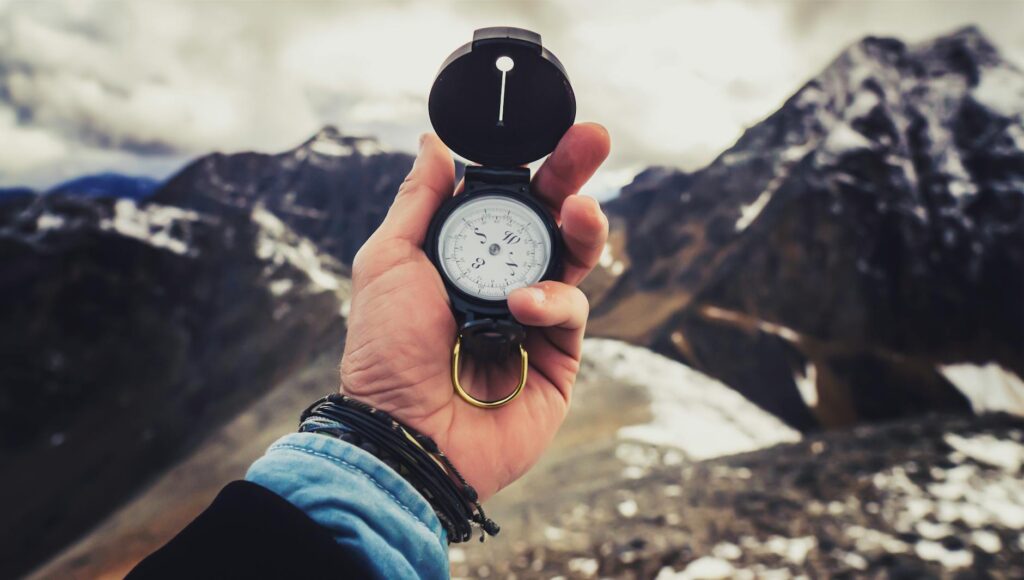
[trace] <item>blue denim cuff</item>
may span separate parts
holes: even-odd
[[[272,445],[265,454],[250,467],[245,479],[273,491],[299,508],[333,534],[338,543],[364,555],[369,566],[387,578],[449,578],[449,568],[446,536],[436,515],[428,503],[409,483],[381,461],[359,448],[332,437],[310,433],[295,433],[284,436]]]

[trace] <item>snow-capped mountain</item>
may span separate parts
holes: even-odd
[[[134,491],[142,482],[192,448],[214,427],[325,348],[340,343],[349,288],[346,269],[257,203],[243,210],[210,213],[154,203],[139,205],[134,200],[48,194],[17,196],[0,202],[0,298],[5,306],[0,317],[0,442],[3,461],[0,506],[6,524],[0,532],[0,576],[6,577],[75,537]]]
[[[310,239],[321,249],[349,265],[357,250],[381,222],[401,182],[411,167],[414,158],[410,154],[385,152],[374,139],[342,135],[334,127],[326,127],[297,148],[275,155],[248,152],[235,154],[212,154],[194,161],[173,177],[153,195],[153,202],[205,211],[217,211],[221,207],[249,207],[259,203],[294,231]]]
[[[868,38],[850,47],[771,116],[751,129],[709,166],[690,175],[662,168],[643,173],[608,208],[613,224],[610,244],[588,289],[595,302],[590,332],[655,347],[729,384],[756,403],[801,429],[905,416],[929,410],[962,411],[992,407],[975,395],[999,390],[1023,412],[1020,376],[1024,376],[1024,208],[1024,73],[1004,59],[978,30],[972,28],[910,46],[894,39]]]

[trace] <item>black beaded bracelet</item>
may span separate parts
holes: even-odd
[[[472,535],[472,525],[477,524],[482,530],[480,541],[484,540],[485,535],[496,535],[500,528],[494,521],[487,518],[478,500],[477,492],[470,486],[431,438],[398,422],[388,414],[342,394],[331,394],[311,404],[301,415],[299,431],[318,433],[335,437],[359,447],[380,459],[410,483],[430,504],[447,533],[449,542],[457,543],[467,541]]]

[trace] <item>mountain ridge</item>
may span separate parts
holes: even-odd
[[[313,241],[317,246],[345,264],[350,264],[358,248],[381,222],[399,185],[411,168],[414,158],[411,154],[388,152],[373,138],[346,136],[333,126],[326,126],[297,147],[279,154],[247,152],[228,154],[216,153],[198,158],[169,179],[151,198],[152,202],[190,208],[201,211],[219,211],[250,207],[260,202],[290,228]]]
[[[764,121],[751,128],[708,167],[692,173],[665,171],[640,176],[622,199],[606,204],[613,228],[606,264],[619,264],[617,276],[606,267],[587,285],[596,300],[590,327],[596,334],[648,345],[710,373],[803,430],[915,413],[914,399],[936,411],[970,411],[970,403],[936,367],[950,362],[997,363],[1019,376],[1024,364],[1024,309],[1012,297],[1024,290],[1020,272],[1024,263],[1021,194],[1024,189],[1024,131],[1019,111],[1024,109],[1024,88],[1012,99],[995,99],[985,87],[990,75],[1012,79],[1011,87],[1024,87],[1020,70],[1005,61],[977,29],[971,28],[912,46],[893,39],[868,38],[851,46]],[[811,391],[820,408],[811,411],[798,385],[816,374]],[[869,398],[880,397],[888,407],[874,408]]]

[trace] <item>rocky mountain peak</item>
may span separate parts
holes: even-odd
[[[343,135],[336,126],[327,125],[294,150],[293,154],[304,156],[311,154],[326,157],[345,157],[354,155],[365,156],[376,155],[385,152],[378,140],[372,137]]]
[[[375,139],[345,135],[333,126],[326,126],[298,147],[277,155],[248,152],[208,155],[195,161],[169,180],[152,198],[154,202],[206,211],[221,212],[225,209],[241,208],[245,214],[255,205],[260,204],[291,228],[343,263],[350,263],[359,247],[382,220],[401,181],[411,168],[413,158],[410,154],[384,151]]]
[[[606,205],[613,225],[608,271],[592,277],[591,295],[599,295],[590,329],[597,334],[649,344],[717,377],[796,426],[839,425],[930,410],[966,410],[979,401],[967,402],[946,371],[952,365],[996,365],[1017,385],[1024,370],[1024,307],[1016,297],[1024,293],[1024,75],[976,27],[911,45],[894,39],[867,38],[849,47],[767,119],[747,130],[735,145],[704,169],[688,174],[675,171],[644,172],[620,199]]]

